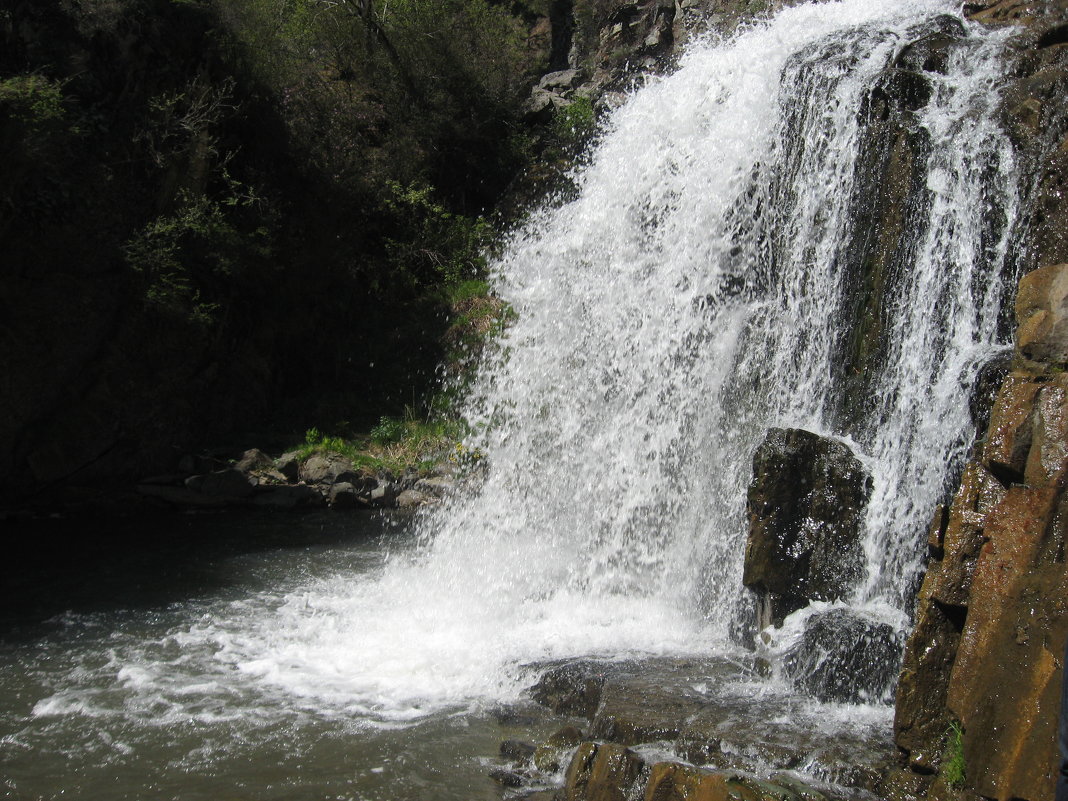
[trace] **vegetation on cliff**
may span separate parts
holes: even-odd
[[[10,387],[1,400],[0,476],[11,495],[56,482],[157,470],[190,445],[224,441],[236,430],[348,424],[366,429],[384,413],[395,415],[433,395],[442,356],[467,344],[456,318],[487,311],[464,294],[487,276],[483,253],[493,237],[489,213],[531,154],[531,138],[521,119],[520,100],[547,63],[547,39],[530,33],[547,2],[501,4],[477,0],[361,0],[62,0],[46,3],[18,0],[0,13],[0,141],[7,161],[0,179],[0,251],[4,252],[0,304],[11,310],[0,343]]]

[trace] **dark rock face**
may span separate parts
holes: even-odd
[[[802,638],[783,658],[783,670],[796,686],[822,701],[852,703],[888,700],[898,672],[903,637],[888,624],[875,622],[861,617],[845,609],[834,609],[821,614],[815,614],[807,620]]]
[[[748,491],[749,538],[747,543],[743,583],[760,594],[765,609],[758,626],[781,622],[784,616],[814,600],[838,600],[847,594],[860,579],[863,559],[859,538],[864,510],[871,492],[871,479],[847,446],[800,429],[771,429],[753,457],[753,478]]]

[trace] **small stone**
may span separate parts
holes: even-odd
[[[384,507],[395,505],[399,493],[395,484],[389,481],[381,481],[379,485],[370,492],[369,498],[370,502],[373,506]]]
[[[536,768],[544,774],[554,774],[560,770],[560,760],[561,754],[560,749],[548,744],[543,744],[538,746],[533,756],[533,761]]]
[[[231,468],[202,475],[189,477],[185,483],[186,487],[210,496],[233,498],[238,499],[248,497],[253,493],[258,482],[255,478],[251,478],[239,470]]]
[[[521,786],[526,783],[526,778],[521,774],[505,768],[494,768],[489,771],[489,777],[504,787],[514,788]]]
[[[274,463],[273,460],[259,449],[254,448],[245,451],[240,459],[235,466],[238,471],[247,474],[252,472],[272,468]]]
[[[577,726],[569,725],[559,730],[550,736],[546,743],[557,748],[567,748],[577,746],[583,739],[583,733]]]
[[[533,757],[536,750],[536,746],[530,742],[513,739],[509,739],[502,742],[500,746],[500,755],[504,758],[517,762],[525,762],[529,760]]]
[[[423,493],[416,490],[404,490],[396,497],[396,505],[400,508],[412,508],[424,505],[429,502],[430,497]]]
[[[258,487],[256,494],[253,498],[253,503],[258,506],[282,509],[311,508],[321,506],[324,502],[323,496],[315,489],[306,485],[294,485],[282,484],[280,485],[267,485]]]
[[[345,481],[341,481],[330,488],[330,492],[327,498],[332,506],[338,509],[351,509],[352,507],[360,505],[360,498],[355,487]]]

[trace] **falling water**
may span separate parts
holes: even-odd
[[[573,202],[540,215],[521,233],[499,266],[498,290],[519,315],[496,358],[483,371],[468,412],[492,468],[481,491],[446,508],[428,522],[437,534],[428,557],[435,580],[486,589],[514,609],[568,596],[567,609],[642,605],[647,627],[697,643],[725,643],[747,597],[740,583],[745,534],[744,501],[753,450],[771,425],[805,428],[847,441],[873,474],[874,495],[866,521],[867,578],[854,602],[903,609],[921,567],[924,528],[971,440],[968,395],[977,370],[999,347],[996,332],[1009,235],[1015,219],[1012,151],[993,121],[1000,37],[972,33],[953,48],[943,72],[929,72],[930,98],[913,119],[921,185],[902,199],[907,232],[886,259],[880,359],[851,391],[839,380],[853,307],[868,289],[859,278],[855,241],[873,234],[865,214],[880,188],[863,184],[862,158],[873,134],[872,107],[907,44],[960,24],[937,16],[938,3],[876,10],[871,3],[851,2],[794,8],[725,44],[694,48],[677,73],[643,89],[614,115]],[[651,648],[652,631],[636,641],[620,638],[613,647]]]
[[[120,720],[125,738],[140,727],[230,724],[273,729],[281,710],[379,727],[403,726],[439,711],[516,698],[530,679],[526,664],[581,655],[728,653],[748,602],[741,578],[752,453],[770,426],[800,427],[846,441],[871,472],[875,489],[866,520],[867,577],[851,603],[905,615],[907,595],[921,567],[925,525],[971,441],[968,394],[980,365],[1000,348],[996,322],[1011,269],[1005,252],[1016,221],[1012,151],[993,121],[1002,37],[947,21],[942,0],[885,3],[845,0],[798,6],[726,40],[696,43],[673,75],[650,81],[609,117],[572,202],[535,213],[494,267],[494,290],[515,309],[515,321],[485,360],[464,410],[474,432],[466,445],[485,454],[486,478],[420,519],[420,542],[354,573],[343,568],[186,611],[151,636],[117,631],[102,657],[89,653],[69,669],[52,667],[32,716],[45,724],[65,716]],[[868,169],[884,122],[878,107],[906,46],[930,33],[959,29],[945,63],[925,74],[930,94],[902,114],[914,155],[896,246],[882,255],[882,299],[871,305],[861,265],[891,223],[871,218],[879,196]],[[854,363],[849,356],[854,327],[876,321],[874,358]],[[19,668],[44,677],[44,661]],[[31,725],[17,737],[34,741]]]

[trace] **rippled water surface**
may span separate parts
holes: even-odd
[[[300,602],[324,582],[371,580],[388,556],[411,547],[407,520],[357,515],[259,516],[220,514],[112,524],[105,531],[60,523],[20,527],[21,535],[53,543],[5,572],[0,645],[0,786],[11,798],[188,799],[357,798],[361,799],[500,798],[498,787],[487,777],[485,758],[496,754],[501,739],[520,734],[492,705],[466,704],[402,724],[372,710],[352,710],[265,680],[261,667],[241,658],[242,639],[258,636],[253,620],[278,624],[280,608]]]

